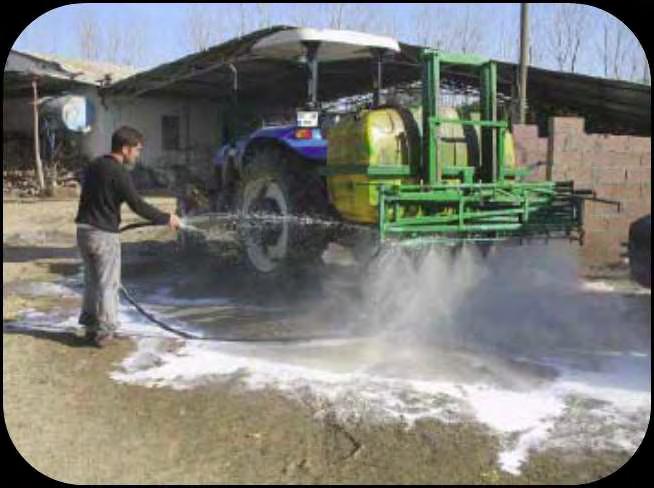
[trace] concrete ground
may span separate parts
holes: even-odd
[[[592,283],[586,293],[556,296],[552,314],[533,301],[528,307],[508,306],[510,321],[527,327],[545,313],[550,321],[567,328],[569,316],[582,325],[569,329],[564,341],[557,335],[538,336],[499,322],[493,324],[506,340],[486,342],[488,325],[475,322],[473,316],[498,317],[495,303],[508,301],[499,290],[487,301],[478,290],[452,278],[448,288],[460,288],[471,301],[454,319],[468,325],[467,336],[444,329],[437,342],[420,330],[409,344],[395,327],[373,335],[368,323],[405,327],[416,322],[413,314],[397,314],[398,304],[383,308],[408,285],[388,279],[390,289],[356,286],[359,270],[341,262],[338,249],[319,271],[324,279],[281,287],[251,279],[236,265],[238,250],[228,244],[219,244],[220,257],[181,253],[172,232],[161,227],[123,235],[123,281],[145,306],[197,336],[217,337],[230,342],[184,341],[157,329],[124,306],[124,337],[104,350],[87,347],[78,339],[75,317],[80,303],[80,262],[74,243],[75,200],[27,201],[3,201],[3,405],[7,429],[17,451],[40,472],[57,480],[75,483],[323,483],[435,484],[446,483],[552,484],[589,482],[613,473],[631,458],[649,421],[651,318],[651,296],[619,277]],[[407,294],[406,310],[438,312],[432,294],[415,301]],[[149,196],[150,202],[172,211],[175,201],[167,196]],[[533,299],[516,288],[510,291],[517,304]],[[530,347],[517,352],[509,346],[528,337]],[[552,273],[543,275],[539,290],[549,290]],[[460,296],[442,289],[439,295],[454,303]],[[511,276],[532,283],[539,279],[517,273]],[[124,211],[126,223],[137,218]],[[386,283],[383,271],[376,283]]]

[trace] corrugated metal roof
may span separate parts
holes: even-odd
[[[238,73],[239,99],[255,104],[296,106],[304,101],[307,84],[305,68],[297,63],[276,59],[264,59],[252,55],[250,48],[260,39],[280,31],[295,28],[291,26],[277,26],[255,32],[148,70],[129,75],[131,69],[108,64],[66,60],[56,56],[46,56],[38,58],[55,66],[64,73],[77,73],[77,77],[71,77],[79,82],[97,84],[106,73],[111,73],[113,83],[103,89],[107,94],[121,96],[157,95],[192,97],[221,101],[230,97],[234,80],[232,66]],[[563,109],[587,118],[608,131],[647,135],[651,135],[651,88],[647,85],[529,67],[528,73],[528,103],[534,110],[549,113]],[[372,86],[373,70],[366,68],[370,62],[351,60],[322,63],[320,69],[319,98],[327,101],[342,97],[369,92]],[[384,82],[386,86],[408,83],[420,80],[419,52],[423,47],[400,43],[401,48],[384,67]],[[442,81],[450,86],[468,90],[479,85],[477,79],[463,68],[451,67],[443,74]],[[517,71],[517,64],[498,62],[498,92],[506,98],[511,98]]]
[[[108,75],[113,83],[134,75],[142,70],[133,67],[104,62],[68,58],[56,55],[47,55],[36,53],[24,52],[28,55],[58,64],[61,68],[70,73],[74,73],[77,81],[93,84],[100,84]]]
[[[36,76],[39,80],[40,91],[55,92],[69,89],[73,86],[96,86],[124,79],[135,74],[139,71],[134,68],[107,63],[66,58],[59,56],[39,54],[12,50],[9,55],[4,70],[4,94],[21,93],[31,88],[31,80]]]
[[[256,58],[250,52],[250,47],[260,39],[293,26],[277,26],[255,32],[141,73],[118,82],[107,88],[107,92],[116,95],[137,96],[150,93],[196,97],[218,100],[229,97],[233,80],[228,62],[238,70],[239,98],[255,103],[276,103],[288,106],[301,103],[306,92],[306,74],[303,67],[288,61]],[[651,134],[651,87],[646,85],[530,67],[528,71],[528,103],[536,110],[551,112],[553,107],[563,108],[597,122],[609,130],[645,135]],[[370,91],[373,77],[365,62],[356,61],[322,63],[320,70],[319,96],[323,101]],[[401,49],[384,68],[384,83],[388,86],[420,80],[419,52],[423,47],[401,43]],[[517,64],[498,62],[499,93],[509,99],[512,95],[512,86],[516,80]],[[465,89],[478,86],[478,81],[467,70],[451,67],[442,77],[445,83]]]

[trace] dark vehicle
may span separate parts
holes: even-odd
[[[629,233],[628,251],[630,270],[632,279],[642,286],[651,288],[651,214],[642,217],[630,224]]]

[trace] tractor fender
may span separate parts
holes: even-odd
[[[258,137],[250,140],[242,152],[240,152],[235,162],[238,173],[241,175],[244,169],[252,155],[258,150],[274,148],[285,151],[294,151],[291,147],[278,139],[266,137]]]
[[[248,151],[250,147],[257,147],[261,144],[271,143],[283,148],[287,149],[296,154],[305,160],[314,161],[319,164],[325,164],[327,156],[327,141],[323,138],[319,129],[314,129],[317,138],[305,140],[300,140],[295,138],[296,126],[284,126],[282,127],[273,127],[261,129],[254,133],[250,137],[245,143],[243,150],[239,152],[238,164],[239,170],[242,169],[242,164],[243,158]]]

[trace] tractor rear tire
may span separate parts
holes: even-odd
[[[300,268],[317,265],[328,243],[322,227],[311,219],[320,219],[324,217],[327,207],[327,199],[324,184],[315,170],[307,167],[308,163],[286,150],[272,146],[266,146],[256,150],[246,158],[237,195],[237,210],[239,214],[238,235],[243,248],[244,263],[250,270],[262,275],[273,276],[295,272]]]

